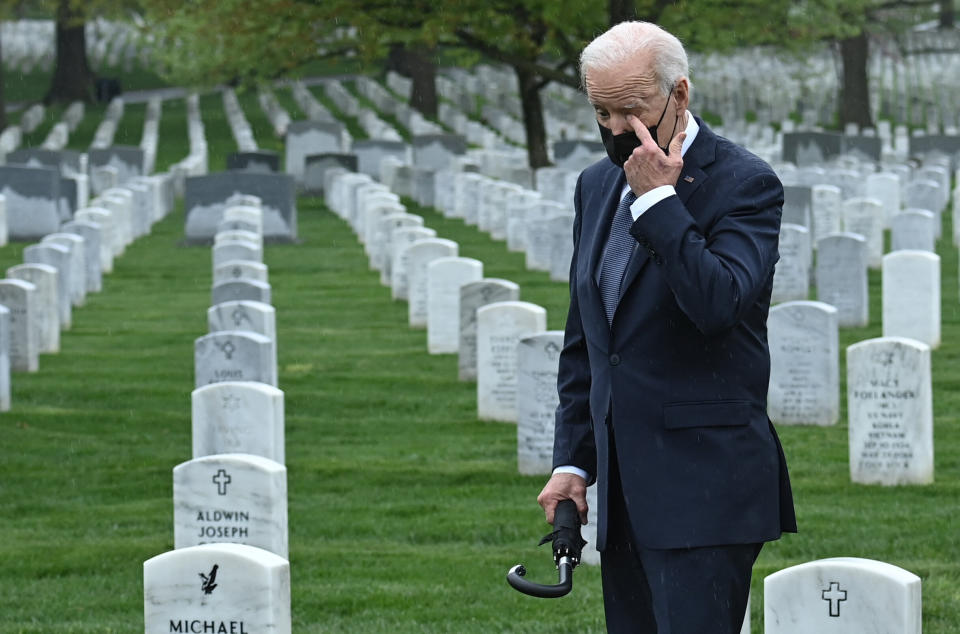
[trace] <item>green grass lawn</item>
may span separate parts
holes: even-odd
[[[535,499],[545,479],[516,474],[516,427],[476,420],[475,385],[458,381],[456,356],[426,354],[426,331],[408,329],[406,303],[392,301],[347,225],[315,198],[299,199],[300,244],[265,247],[277,320],[281,388],[285,393],[293,622],[295,632],[601,632],[603,625],[599,571],[589,566],[576,570],[574,593],[556,601],[534,600],[509,589],[504,578],[508,567],[523,560],[535,581],[555,579],[547,550],[534,545],[547,528]],[[191,458],[190,393],[193,387],[193,340],[205,333],[211,281],[211,253],[206,247],[182,248],[184,215],[180,207],[120,257],[102,292],[74,311],[73,329],[63,333],[61,353],[42,356],[39,373],[13,375],[13,410],[0,416],[0,632],[142,632],[142,562],[173,547],[172,467]],[[849,483],[846,414],[835,428],[783,427],[779,429],[790,466],[801,532],[763,548],[753,582],[753,632],[762,632],[762,577],[784,567],[823,557],[856,556],[888,561],[922,576],[925,633],[960,632],[960,541],[957,536],[960,489],[960,325],[956,250],[944,239],[938,247],[942,258],[943,344],[933,355],[936,483],[929,486],[886,488]],[[408,202],[440,236],[458,241],[461,255],[483,260],[487,277],[505,277],[521,285],[521,299],[545,306],[550,329],[564,326],[567,286],[524,269],[522,257],[470,227]],[[235,150],[218,93],[201,98],[212,169],[223,169],[226,154]],[[159,170],[187,155],[185,105],[165,102],[158,156]],[[871,274],[871,327],[841,331],[841,347],[880,334],[879,274]],[[239,96],[260,146],[279,150],[252,92]],[[128,106],[116,142],[139,143],[144,110]],[[103,110],[92,109],[71,143],[88,142]],[[0,267],[21,263],[22,243],[0,247]]]

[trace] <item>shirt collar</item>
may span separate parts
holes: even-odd
[[[687,119],[687,124],[685,130],[686,136],[681,148],[681,156],[685,155],[685,154],[694,141],[699,131],[700,127],[693,115],[689,110],[686,111]]]

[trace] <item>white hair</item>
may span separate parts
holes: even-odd
[[[674,36],[653,23],[637,21],[629,21],[617,24],[596,38],[583,49],[580,58],[580,77],[582,86],[586,89],[586,77],[589,70],[608,69],[618,66],[646,52],[652,53],[654,71],[660,86],[661,95],[666,96],[681,77],[688,77],[689,71],[687,55],[680,41]]]

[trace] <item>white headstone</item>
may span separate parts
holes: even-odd
[[[38,349],[39,353],[52,353],[59,352],[60,345],[59,308],[57,293],[57,271],[53,266],[42,264],[22,264],[8,268],[6,274],[8,278],[23,280],[29,282],[35,286],[35,312],[33,321],[35,325]]]
[[[789,567],[764,578],[764,634],[920,634],[922,626],[921,597],[921,581],[919,577],[905,570],[887,563],[866,559],[844,557],[819,560]]]
[[[527,302],[498,302],[482,306],[477,311],[477,393],[478,415],[480,419],[517,422],[517,345],[521,339],[546,330],[546,311],[543,307]]]
[[[844,231],[861,235],[865,238],[867,244],[868,260],[868,266],[875,269],[880,267],[883,255],[884,239],[884,209],[879,200],[867,198],[850,198],[843,202],[843,217]]]
[[[517,351],[517,417],[518,429],[517,444],[518,472],[526,475],[547,474],[552,471],[555,417],[559,399],[557,387],[557,379],[560,353],[563,346],[564,332],[559,330],[540,333],[520,340]]]
[[[86,291],[86,259],[85,247],[83,238],[76,234],[60,233],[52,233],[42,239],[41,244],[56,244],[64,247],[69,251],[68,261],[69,277],[68,290],[72,306],[77,307],[81,306],[85,303]]]
[[[57,293],[57,299],[59,311],[59,325],[62,330],[69,330],[72,322],[72,305],[70,299],[70,250],[58,244],[43,243],[27,246],[23,251],[24,264],[44,264],[49,265],[56,269]]]
[[[240,543],[264,549],[286,558],[288,554],[287,505],[287,471],[282,464],[261,456],[239,453],[203,456],[183,463],[173,468],[174,535],[175,549],[211,543]]]
[[[909,208],[925,209],[934,213],[936,219],[935,224],[935,235],[939,240],[942,230],[941,219],[945,195],[940,186],[937,182],[928,180],[916,180],[906,184],[904,200],[904,207]]]
[[[811,205],[813,228],[813,244],[819,248],[818,242],[828,234],[842,232],[842,193],[840,188],[830,185],[818,184],[811,187]]]
[[[513,282],[501,279],[488,278],[466,284],[460,288],[460,320],[458,354],[458,376],[460,381],[477,380],[477,308],[494,302],[520,301],[519,286]]]
[[[211,305],[232,301],[252,301],[270,304],[272,299],[272,290],[270,284],[256,280],[240,278],[217,282],[213,284],[211,291]]]
[[[262,262],[262,247],[254,242],[244,241],[228,241],[215,245],[212,249],[214,270],[225,263],[236,260],[247,260],[257,262]]]
[[[850,468],[852,481],[867,484],[925,484],[933,481],[933,420],[930,351],[929,346],[915,340],[897,337],[885,337],[862,341],[847,348],[847,376]]]
[[[866,326],[869,322],[869,312],[867,266],[867,247],[865,239],[858,234],[841,233],[828,235],[820,240],[817,251],[816,268],[817,300],[836,306],[838,310],[838,324],[842,327],[855,326]]]
[[[931,252],[935,251],[935,215],[930,211],[919,209],[908,209],[895,215],[891,221],[891,251],[906,250],[921,250]]]
[[[880,201],[884,210],[884,226],[889,226],[892,219],[900,210],[902,205],[901,198],[901,185],[899,176],[895,173],[889,172],[881,172],[868,175],[865,181],[865,193],[867,197],[876,199]]]
[[[371,239],[367,246],[369,251],[369,264],[371,269],[381,271],[381,283],[386,285],[388,280],[385,276],[389,274],[389,254],[393,231],[398,228],[423,226],[423,218],[416,215],[404,213],[395,213],[383,217],[377,222]]]
[[[936,254],[925,251],[899,250],[883,257],[882,283],[883,337],[895,336],[911,338],[924,343],[934,349],[940,346],[941,332],[940,259]]]
[[[573,232],[574,214],[561,214],[546,219],[543,223],[543,229],[550,235],[553,246],[550,255],[549,271],[551,280],[565,282],[569,280],[569,274],[573,252]]]
[[[458,253],[458,246],[456,242],[437,238],[428,238],[416,242],[405,249],[407,261],[408,295],[408,308],[409,326],[416,328],[425,328],[427,324],[427,286],[428,282],[427,267],[435,259],[446,257],[456,257]]]
[[[427,330],[428,350],[430,354],[458,353],[460,334],[460,290],[463,285],[480,280],[483,276],[483,263],[471,258],[446,257],[433,260],[427,267]]]
[[[62,231],[76,234],[83,238],[84,252],[86,292],[100,292],[102,288],[101,246],[102,234],[100,225],[91,221],[74,220],[62,225]]]
[[[104,208],[86,208],[75,211],[74,221],[87,222],[96,224],[101,228],[100,261],[102,274],[107,274],[113,272],[113,261],[115,254],[123,251],[114,228],[112,212]]]
[[[810,232],[803,226],[787,223],[783,223],[780,228],[780,237],[779,246],[780,260],[776,263],[771,303],[777,303],[789,301],[804,300],[808,297],[809,291],[811,256]]]
[[[243,453],[263,456],[281,464],[285,463],[284,424],[284,393],[280,390],[264,383],[227,381],[208,385],[195,389],[192,394],[192,432],[193,458],[209,455],[228,453]]]
[[[273,341],[259,333],[232,330],[210,333],[195,340],[195,387],[226,381],[255,381],[277,386],[277,371],[273,356]]]
[[[771,366],[768,396],[768,412],[772,421],[779,424],[801,424],[834,425],[839,417],[840,396],[839,377],[839,354],[837,309],[829,304],[809,301],[791,301],[770,308],[767,324]]]
[[[393,299],[408,299],[409,293],[408,266],[408,247],[420,240],[436,238],[436,230],[424,227],[408,227],[395,230],[391,242],[391,256],[390,277],[391,295]]]
[[[290,587],[289,564],[286,559],[268,551],[247,545],[226,543],[205,545],[169,551],[144,562],[144,614],[146,634],[217,632],[291,634]]]
[[[263,263],[246,260],[234,260],[223,263],[214,269],[213,276],[213,285],[221,282],[243,280],[256,281],[269,284],[268,275],[268,267]]]
[[[10,369],[14,371],[35,372],[39,369],[38,355],[39,351],[36,324],[37,317],[36,296],[36,286],[29,282],[18,279],[2,279],[0,283],[0,304],[9,310],[9,354]]]

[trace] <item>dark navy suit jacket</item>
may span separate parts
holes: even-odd
[[[674,195],[654,205],[636,220],[630,230],[638,243],[622,283],[620,300],[611,328],[606,318],[598,284],[599,264],[625,181],[624,171],[605,158],[580,175],[575,196],[574,249],[570,278],[570,304],[558,381],[560,400],[556,418],[554,465],[575,465],[597,480],[599,508],[598,549],[605,548],[609,453],[612,429],[626,505],[637,545],[648,548],[679,548],[769,541],[797,528],[784,456],[766,412],[769,365],[766,324],[778,243],[783,187],[772,170],[764,161],[716,134],[698,118],[699,132],[686,154]]]

